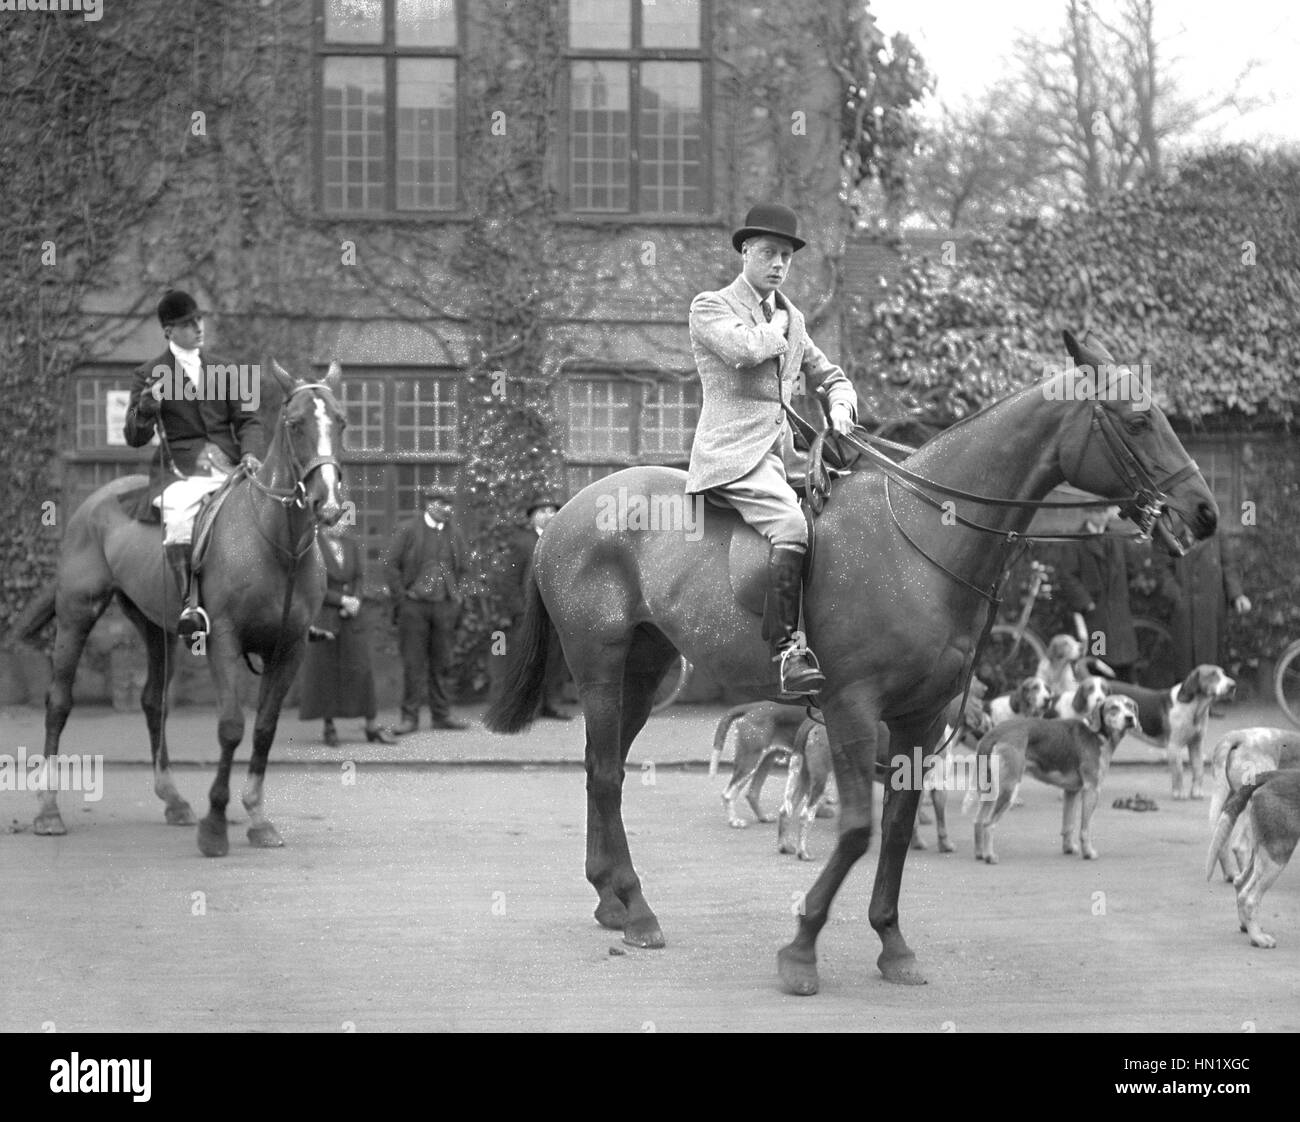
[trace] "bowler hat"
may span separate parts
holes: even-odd
[[[808,244],[797,236],[797,217],[792,209],[780,204],[764,203],[753,206],[746,216],[744,225],[732,235],[732,246],[740,253],[743,244],[748,238],[766,235],[774,235],[790,241],[796,251]]]
[[[456,500],[454,491],[449,488],[437,485],[431,485],[421,489],[421,498],[423,502],[440,501],[454,505]]]
[[[538,509],[545,507],[554,507],[557,511],[562,504],[552,496],[545,494],[535,496],[526,508],[525,517],[530,518],[533,513]]]
[[[183,291],[173,289],[166,292],[157,305],[157,314],[162,327],[166,327],[202,316],[202,311],[191,295]]]

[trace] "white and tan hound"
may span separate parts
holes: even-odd
[[[1258,776],[1254,782],[1243,784],[1228,798],[1216,823],[1207,858],[1206,877],[1211,878],[1239,818],[1245,811],[1248,827],[1242,832],[1248,840],[1248,859],[1245,869],[1236,881],[1238,916],[1242,931],[1248,932],[1252,945],[1263,948],[1276,947],[1276,940],[1261,929],[1257,918],[1263,896],[1286,866],[1300,838],[1300,770],[1275,770]]]
[[[1209,819],[1213,830],[1230,796],[1245,784],[1253,783],[1264,773],[1280,769],[1300,769],[1300,731],[1263,727],[1252,727],[1232,731],[1221,738],[1215,748],[1211,764],[1211,784],[1209,806]],[[1243,837],[1244,823],[1240,823],[1234,831],[1229,844],[1221,850],[1220,861],[1226,881],[1235,881],[1242,871],[1249,841]]]
[[[982,794],[972,788],[963,807],[967,809],[977,797],[981,800],[975,824],[975,857],[992,865],[999,862],[992,844],[993,829],[1012,802],[1026,772],[1045,783],[1065,790],[1062,823],[1062,848],[1065,855],[1081,851],[1084,859],[1096,859],[1098,855],[1092,843],[1091,822],[1116,744],[1137,722],[1137,707],[1131,698],[1106,697],[1082,719],[1018,718],[996,728],[981,740],[976,757],[989,760],[985,774],[993,788]]]
[[[1191,771],[1190,798],[1202,799],[1203,758],[1202,745],[1213,703],[1231,698],[1235,692],[1235,681],[1216,665],[1203,664],[1191,671],[1183,682],[1164,690],[1155,690],[1118,681],[1110,683],[1110,693],[1132,697],[1138,703],[1139,721],[1138,734],[1151,743],[1166,750],[1173,798],[1184,799],[1183,752],[1188,754]]]

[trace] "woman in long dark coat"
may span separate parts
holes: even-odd
[[[376,723],[377,710],[369,638],[360,616],[364,568],[362,553],[356,542],[337,525],[321,536],[321,548],[327,574],[327,591],[314,626],[334,634],[334,640],[309,644],[303,665],[299,717],[304,720],[324,718],[324,743],[332,748],[340,744],[334,719],[364,717],[367,741],[396,744],[396,736]]]

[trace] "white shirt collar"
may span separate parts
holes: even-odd
[[[188,349],[178,346],[174,340],[169,340],[169,348],[174,357],[178,360],[183,372],[188,376],[197,377],[201,375],[201,364],[200,351],[196,349]]]
[[[444,526],[444,522],[435,521],[427,512],[424,516],[425,523],[428,527],[434,530],[441,531]]]

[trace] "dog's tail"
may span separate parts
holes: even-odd
[[[1211,763],[1212,776],[1208,815],[1212,828],[1217,822],[1231,791],[1229,775],[1233,754],[1241,745],[1241,737],[1239,732],[1229,732],[1216,744]]]
[[[1269,772],[1257,777],[1256,782],[1244,784],[1229,796],[1216,823],[1210,844],[1206,867],[1206,880],[1212,879],[1217,864],[1222,851],[1232,833],[1238,818],[1249,802],[1253,794],[1273,773]]]
[[[749,712],[757,703],[750,702],[735,706],[726,712],[720,720],[714,734],[713,747],[709,763],[708,774],[713,777],[717,774],[721,758],[734,721]]]
[[[997,728],[995,726],[981,737],[976,748],[976,761],[975,772],[968,783],[961,807],[961,813],[964,817],[970,814],[979,800],[987,797],[987,792],[981,791],[977,776],[980,775],[979,761],[981,757],[985,759],[990,772],[998,766],[994,750],[998,742]]]

